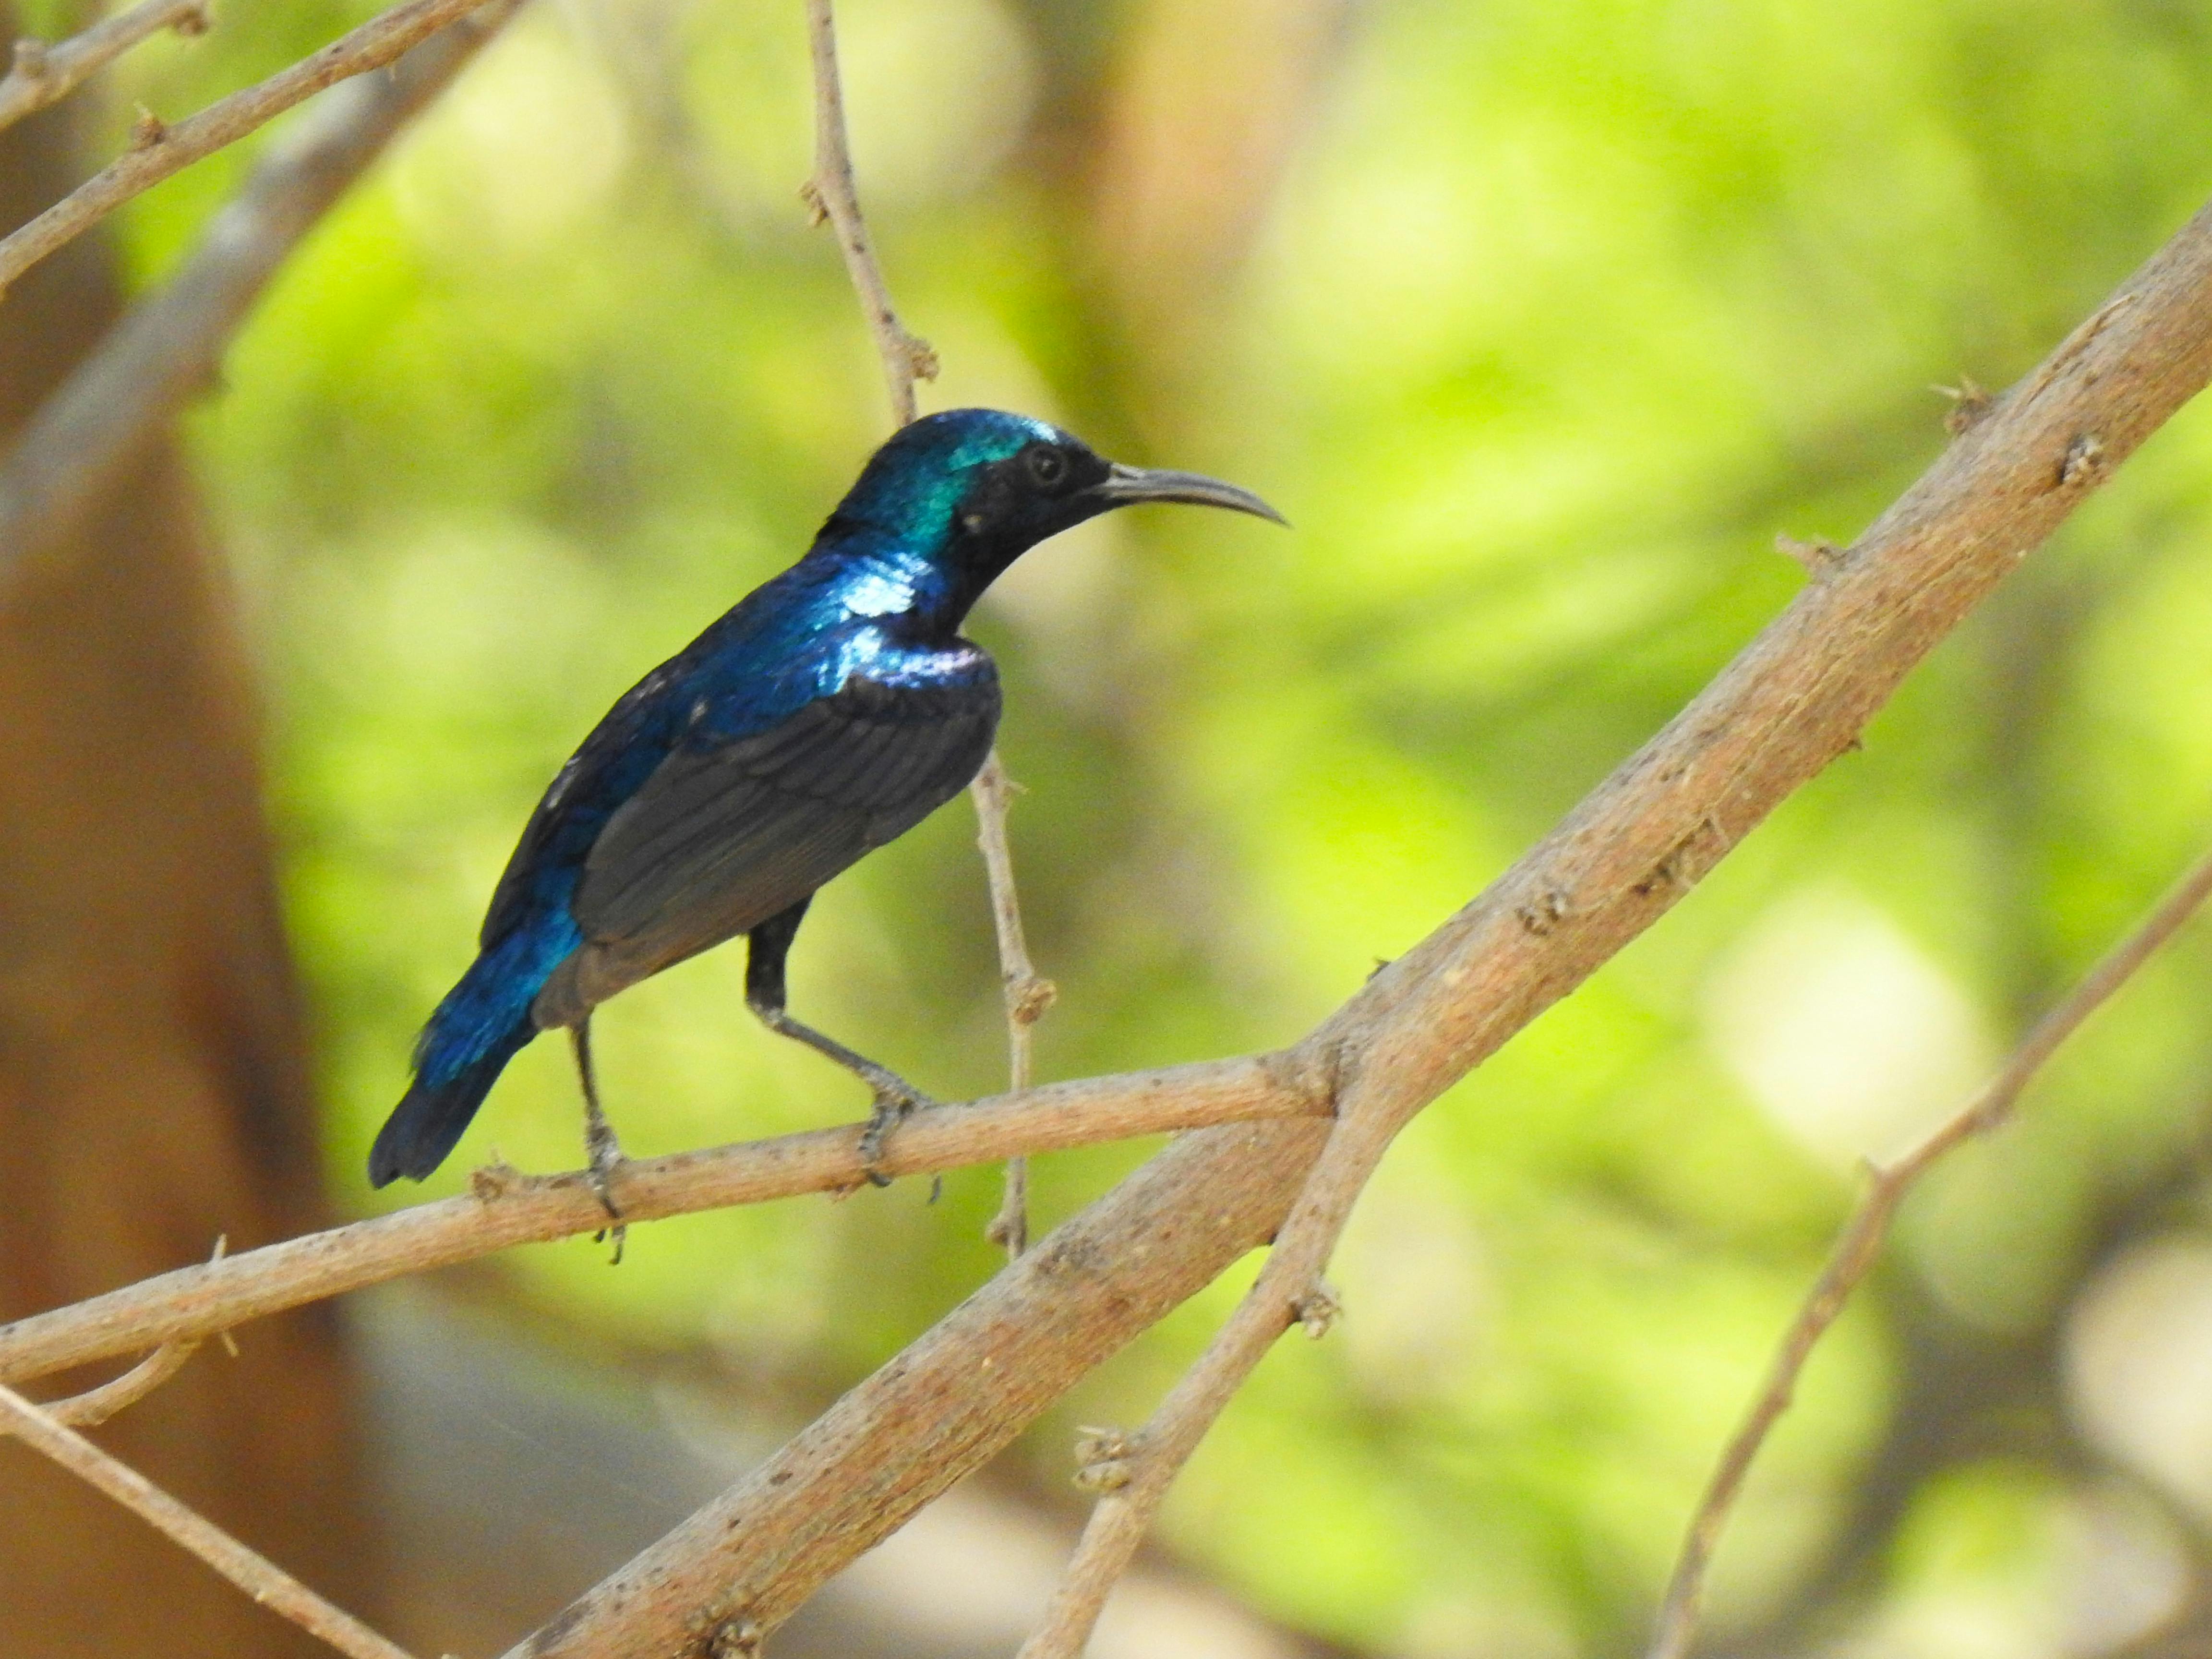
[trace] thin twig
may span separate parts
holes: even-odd
[[[813,175],[801,191],[817,222],[831,223],[879,356],[896,425],[902,427],[916,418],[915,381],[936,377],[939,359],[927,342],[909,332],[897,318],[860,209],[848,138],[831,0],[806,0],[815,98],[816,155]],[[1053,983],[1037,975],[1027,952],[1006,831],[1007,810],[1016,790],[994,748],[970,787],[991,896],[1008,1027],[1011,1092],[1018,1096],[1032,1085],[1030,1030],[1057,995]],[[1018,1156],[1006,1160],[1001,1207],[986,1230],[988,1237],[1018,1257],[1028,1243],[1026,1158]]]
[[[210,219],[197,246],[161,289],[139,301],[45,402],[0,465],[0,580],[55,546],[177,410],[212,378],[225,347],[285,258],[418,110],[445,88],[521,2],[495,0],[407,51],[386,74],[358,78],[331,93],[271,144],[237,194]]]
[[[0,576],[40,547],[39,532],[66,526],[83,504],[100,493],[213,368],[224,343],[283,259],[414,112],[438,91],[520,0],[497,0],[409,49],[404,33],[380,62],[398,56],[389,74],[345,87],[276,143],[239,194],[209,222],[198,249],[161,292],[136,307],[45,404],[0,471]],[[0,1387],[0,1433],[17,1436],[148,1522],[260,1603],[352,1659],[408,1659],[404,1651],[74,1431],[100,1424],[177,1376],[199,1346],[205,1332],[167,1338],[122,1377],[40,1408]],[[203,0],[187,5],[144,3],[46,53],[18,46],[15,71],[0,84],[0,127],[64,94],[103,63],[161,26],[206,27]],[[147,118],[132,155],[155,154],[178,139]]]
[[[82,234],[123,204],[193,162],[240,139],[304,100],[339,82],[390,64],[425,38],[485,3],[485,0],[407,0],[282,71],[169,126],[150,118],[139,124],[126,153],[55,204],[0,241],[0,294],[29,268]]]
[[[1012,799],[1018,790],[994,748],[969,788],[978,819],[979,842],[988,878],[1009,1041],[1010,1092],[1018,1097],[1033,1085],[1031,1030],[1057,997],[1056,986],[1036,973],[1028,952],[1007,836],[1006,819]],[[1001,1207],[987,1229],[987,1237],[1016,1258],[1028,1247],[1027,1160],[1018,1156],[1006,1161]]]
[[[860,297],[881,359],[896,423],[902,427],[916,417],[915,380],[936,377],[939,360],[927,342],[908,331],[896,313],[859,206],[846,130],[831,0],[807,0],[807,15],[815,92],[816,152],[813,174],[801,191],[818,223],[826,219],[834,228],[850,279]]]
[[[45,1402],[40,1407],[53,1420],[76,1430],[96,1427],[141,1400],[179,1373],[202,1344],[197,1340],[165,1342],[131,1370],[108,1382],[64,1399]]]
[[[134,1405],[180,1372],[201,1345],[200,1338],[165,1341],[137,1365],[118,1378],[73,1396],[40,1402],[40,1408],[57,1422],[80,1430],[99,1426],[127,1407]],[[218,1237],[210,1260],[219,1262],[228,1255],[228,1236]],[[227,1330],[218,1334],[236,1357]]]
[[[11,1383],[173,1340],[198,1339],[307,1302],[526,1243],[598,1231],[606,1215],[584,1171],[533,1177],[497,1164],[478,1172],[471,1195],[441,1200],[158,1276],[78,1304],[0,1326],[0,1382]],[[1057,1085],[909,1117],[886,1139],[879,1169],[893,1176],[934,1172],[1030,1152],[1273,1116],[1311,1115],[1321,1107],[1287,1079],[1278,1060],[1251,1057]],[[808,1194],[850,1192],[865,1182],[855,1125],[624,1164],[622,1203],[629,1223]]]
[[[1325,1333],[1340,1312],[1336,1298],[1321,1275],[1354,1205],[1395,1127],[1375,1133],[1384,1115],[1347,1112],[1336,1124],[1255,1284],[1135,1437],[1102,1448],[1115,1467],[1104,1492],[1093,1510],[1040,1626],[1023,1645],[1017,1659],[1080,1659],[1113,1586],[1128,1569],[1172,1483],[1220,1413],[1278,1338],[1299,1323],[1317,1337]]]
[[[1864,532],[1827,578],[1808,585],[1697,697],[1490,887],[1372,978],[1308,1038],[1275,1060],[1285,1086],[1345,1101],[1348,1124],[1368,1118],[1383,1133],[1467,1074],[1656,922],[1781,802],[1845,750],[1908,674],[2142,442],[2212,378],[2212,210],[2203,210],[2126,282],[2136,299],[2045,379],[2034,399],[2003,397]],[[1130,1178],[1060,1226],[721,1496],[605,1579],[512,1651],[511,1659],[657,1659],[726,1634],[732,1644],[772,1634],[816,1589],[935,1497],[1007,1446],[1083,1376],[1258,1242],[1281,1232],[1328,1134],[1309,1115],[1182,1135]],[[2061,462],[2094,436],[2101,462],[2068,476]],[[1354,1085],[1370,1077],[1390,1086],[1353,1113]]]
[[[57,44],[22,36],[14,43],[12,67],[0,82],[0,131],[60,100],[101,68],[143,40],[167,28],[189,37],[204,33],[211,24],[209,0],[141,0],[140,3],[93,25]]]
[[[1889,1165],[1868,1164],[1871,1177],[1865,1195],[1841,1231],[1821,1273],[1781,1341],[1761,1391],[1729,1443],[1694,1512],[1656,1621],[1648,1659],[1685,1659],[1694,1636],[1704,1587],[1714,1551],[1765,1437],[1792,1401],[1800,1376],[1815,1347],[1877,1259],[1897,1210],[1928,1169],[1956,1147],[2007,1122],[2022,1093],[2051,1057],[2212,896],[2212,854],[2206,854],[2144,918],[2033,1027],[1994,1079],[1966,1107]]]
[[[1038,1630],[1026,1641],[1017,1659],[1080,1659],[1113,1586],[1128,1568],[1170,1486],[1216,1419],[1279,1335],[1296,1324],[1317,1339],[1331,1328],[1342,1309],[1322,1275],[1354,1206],[1398,1131],[1420,1103],[1403,1074],[1369,1065],[1348,1066],[1346,1052],[1334,1053],[1336,1121],[1251,1290],[1137,1437],[1107,1449],[1117,1468],[1091,1516]]]
[[[0,1431],[18,1437],[144,1520],[263,1605],[353,1659],[410,1659],[406,1651],[326,1601],[277,1566],[213,1525],[134,1470],[6,1387],[0,1387]]]

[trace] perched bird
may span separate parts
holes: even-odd
[[[810,1046],[856,1073],[875,1097],[863,1159],[872,1166],[887,1128],[925,1098],[897,1075],[795,1019],[786,1011],[785,959],[816,890],[871,851],[902,834],[965,787],[988,755],[1001,708],[994,662],[958,629],[993,580],[1036,543],[1096,515],[1133,502],[1172,501],[1229,508],[1283,522],[1256,495],[1200,475],[1113,465],[1051,424],[1000,411],[961,409],[911,422],[878,450],[798,562],[752,592],[618,701],[558,773],[532,816],[490,902],[475,961],[434,1012],[416,1043],[413,1083],[378,1134],[368,1160],[372,1184],[427,1176],[447,1158],[507,1063],[542,1030],[570,1031],[585,1097],[587,1151],[600,1199],[616,1216],[610,1181],[621,1152],[599,1105],[588,1039],[592,1009],[625,988],[740,933],[749,936],[746,1002],[768,1027]]]

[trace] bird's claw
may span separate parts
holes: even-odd
[[[627,1232],[623,1212],[613,1197],[613,1176],[626,1161],[611,1126],[602,1117],[587,1124],[586,1134],[589,1184],[609,1219],[610,1224],[594,1237],[612,1240],[611,1266],[621,1261]]]
[[[884,1188],[890,1185],[893,1178],[880,1169],[884,1142],[890,1133],[914,1112],[935,1107],[939,1103],[892,1074],[885,1073],[882,1078],[871,1079],[875,1097],[873,1110],[859,1141],[859,1155],[863,1174],[870,1184]]]

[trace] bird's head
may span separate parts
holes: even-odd
[[[878,450],[824,528],[825,537],[845,532],[872,532],[922,557],[949,579],[954,622],[1018,556],[1053,535],[1114,508],[1145,501],[1180,502],[1228,508],[1285,524],[1280,514],[1250,491],[1198,474],[1129,466],[1108,461],[1067,432],[1039,420],[996,410],[969,408],[937,413],[908,424]]]

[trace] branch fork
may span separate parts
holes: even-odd
[[[1289,1327],[1321,1274],[1352,1200],[1401,1125],[1656,921],[1729,845],[1834,758],[1905,678],[2089,492],[2057,487],[2055,462],[2081,432],[2100,434],[2105,477],[2212,377],[2212,210],[2207,210],[2130,281],[2130,301],[2086,340],[2071,340],[2026,397],[2007,394],[1854,544],[1853,557],[1797,597],[1694,701],[1487,890],[1380,971],[1308,1038],[1279,1054],[1139,1078],[1061,1085],[913,1121],[887,1151],[894,1167],[919,1167],[957,1142],[976,1152],[1028,1113],[1061,1112],[1059,1145],[1096,1137],[1105,1109],[1156,1124],[1206,1094],[1217,1126],[1187,1134],[1006,1268],[731,1491],[585,1595],[514,1652],[514,1659],[655,1659],[701,1640],[700,1609],[736,1607],[769,1632],[839,1569],[1005,1445],[1091,1368],[1259,1243],[1277,1241],[1255,1287],[1144,1429],[1128,1480],[1100,1499],[1048,1626],[1026,1650],[1030,1659],[1073,1653],[1174,1471],[1242,1376]],[[581,1181],[568,1176],[487,1202],[463,1197],[356,1224],[352,1242],[297,1240],[0,1329],[0,1382],[150,1346],[526,1237],[589,1230],[601,1219]],[[829,1130],[750,1150],[654,1162],[653,1195],[673,1210],[850,1180],[850,1133]],[[1882,1218],[1872,1211],[1836,1258],[1855,1273]],[[2005,1075],[2034,1057],[2046,1021]],[[1916,1152],[1874,1188],[1887,1194]]]
[[[188,38],[204,33],[213,25],[208,0],[142,0],[142,3],[93,25],[59,44],[22,36],[13,44],[11,69],[0,81],[0,131],[60,100],[105,65],[143,40],[167,29]]]
[[[498,17],[512,7],[505,0],[405,0],[311,55],[252,87],[238,91],[163,130],[158,143],[137,143],[59,202],[0,240],[0,293],[26,270],[88,229],[119,206],[191,163],[240,140],[285,111],[341,81],[391,64],[428,37],[483,8]],[[45,54],[46,73],[30,84],[44,94],[58,80],[52,70],[62,47]],[[167,20],[200,11],[197,0],[176,0]],[[135,18],[148,10],[143,5],[124,15]],[[0,125],[9,118],[0,107]]]
[[[1079,1429],[1075,1449],[1076,1470],[1072,1480],[1078,1489],[1097,1495],[1126,1487],[1133,1477],[1137,1461],[1143,1450],[1141,1438],[1114,1427],[1088,1426]]]
[[[1206,1121],[1013,1263],[754,1473],[528,1639],[513,1659],[654,1659],[677,1649],[749,1655],[819,1583],[1008,1442],[1087,1370],[1256,1245],[1274,1240],[1257,1281],[1142,1430],[1091,1436],[1084,1467],[1103,1491],[1050,1611],[1022,1659],[1074,1659],[1177,1471],[1255,1364],[1293,1324],[1326,1328],[1336,1300],[1321,1279],[1351,1209],[1399,1127],[1651,924],[1773,807],[1839,753],[1915,665],[2154,428],[2212,378],[2212,210],[2201,214],[2014,392],[1993,401],[1935,465],[1679,715],[1499,881],[1372,978],[1315,1033],[1279,1055],[1034,1090],[1018,1068],[1012,1097],[908,1123],[886,1152],[895,1170],[989,1146],[997,1153]],[[167,1350],[263,1312],[532,1237],[592,1230],[604,1219],[581,1176],[562,1176],[430,1205],[178,1273],[0,1329],[0,1384],[117,1352]],[[1874,1180],[1715,1486],[1739,1481],[1811,1348],[1866,1270],[1909,1183],[1952,1146],[2001,1122],[2041,1060],[2212,889],[2212,860],[2032,1033],[1985,1097]],[[0,284],[130,196],[331,81],[396,58],[404,45],[473,9],[470,0],[409,0],[300,65],[180,122],[0,245]],[[665,1213],[849,1182],[853,1137],[842,1130],[632,1165],[633,1214]],[[890,307],[852,194],[828,0],[807,0],[818,88],[816,198],[837,228],[902,421],[926,358]],[[106,1491],[137,1480],[46,1413],[0,1387],[0,1418]],[[238,1547],[161,1493],[126,1500],[213,1561]],[[289,1613],[350,1655],[404,1659],[380,1637],[305,1604]],[[1011,1042],[1024,1042],[1041,998],[1005,954]],[[1734,1489],[1693,1518],[1691,1549],[1711,1551]],[[1686,1645],[1701,1559],[1678,1627]]]
[[[1135,1440],[1145,1448],[1127,1482],[1099,1500],[1054,1605],[1024,1659],[1070,1659],[1175,1469],[1320,1275],[1352,1200],[1401,1125],[1656,921],[1737,841],[1841,752],[1908,675],[2089,493],[2056,487],[2056,461],[2082,431],[2100,433],[2109,473],[2212,377],[2212,210],[2205,210],[2128,281],[2129,301],[2063,345],[2027,395],[2008,394],[1853,543],[1852,557],[1796,597],[1695,699],[1490,888],[1378,973],[1302,1043],[1255,1065],[1289,1097],[1334,1097],[1339,1111],[1188,1134],[1007,1267],[727,1493],[572,1605],[509,1659],[656,1659],[682,1642],[686,1614],[725,1595],[771,1630],[840,1568],[1011,1441],[1093,1365],[1259,1243],[1277,1240],[1255,1287]],[[1553,925],[1549,895],[1572,895],[1571,925]],[[974,1386],[988,1358],[992,1389]]]

